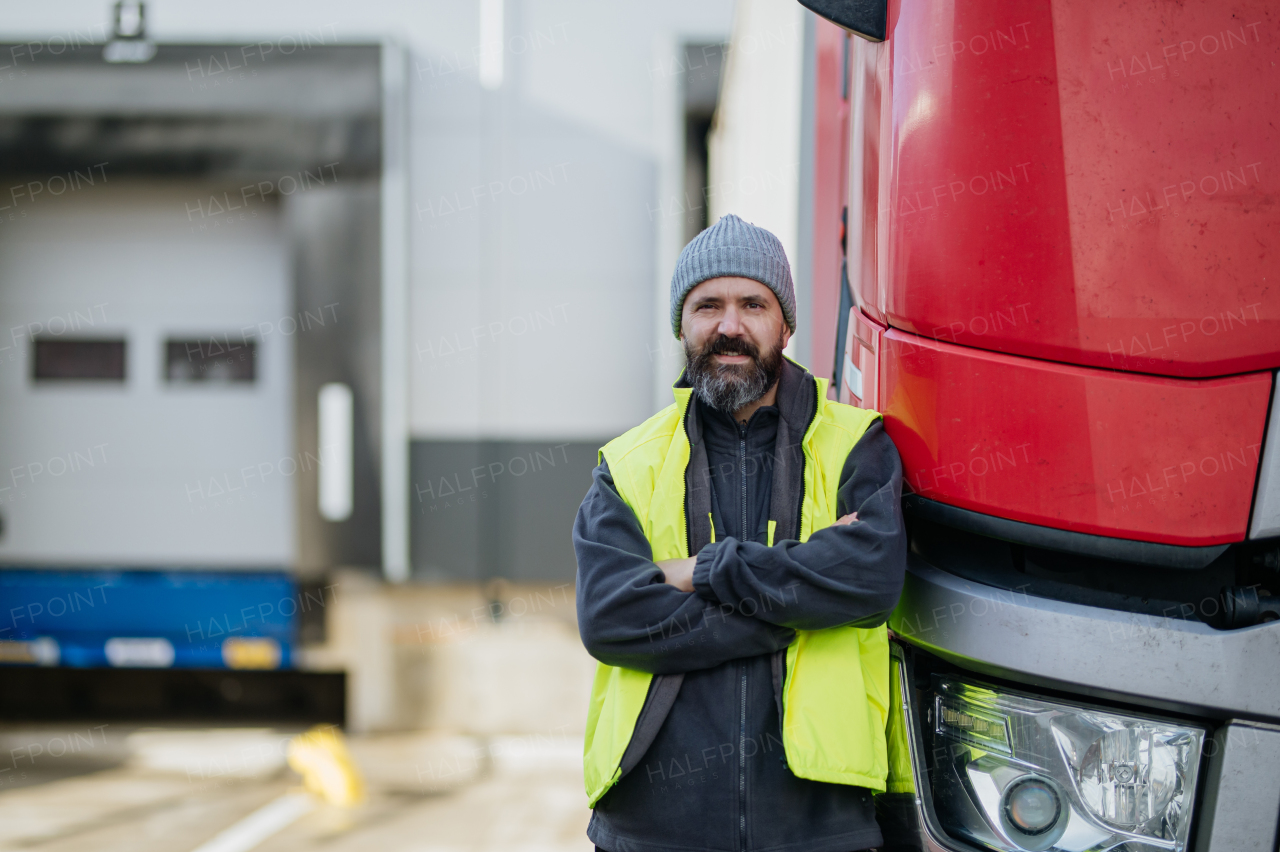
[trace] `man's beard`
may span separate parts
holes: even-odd
[[[713,408],[730,414],[759,399],[777,382],[781,372],[783,360],[783,343],[781,333],[776,345],[762,357],[758,347],[746,340],[721,335],[707,343],[700,351],[694,351],[686,338],[685,343],[687,380],[700,400]],[[744,364],[719,364],[714,359],[715,355],[747,355],[751,360]]]

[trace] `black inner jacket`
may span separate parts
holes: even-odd
[[[709,849],[730,852],[846,852],[880,844],[869,790],[797,778],[787,767],[780,733],[779,694],[786,649],[797,629],[883,625],[900,594],[907,547],[900,508],[901,468],[895,448],[878,421],[862,436],[843,465],[837,508],[840,516],[856,510],[860,521],[815,532],[805,544],[797,541],[804,460],[800,442],[817,409],[814,377],[786,361],[775,405],[759,409],[745,428],[694,399],[685,418],[692,454],[685,478],[690,553],[698,554],[692,595],[664,584],[638,520],[616,491],[606,463],[600,465],[574,525],[579,626],[586,649],[601,662],[656,673],[622,765],[624,776],[597,804],[587,834],[600,848],[615,852]],[[766,546],[769,520],[777,522],[773,547]]]

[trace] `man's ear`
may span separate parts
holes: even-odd
[[[792,333],[789,326],[786,325],[784,321],[782,336],[782,348],[786,347],[791,339]]]

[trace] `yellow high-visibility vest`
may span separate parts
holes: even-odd
[[[889,700],[889,661],[887,627],[870,628],[841,627],[799,632],[787,650],[783,700],[782,734],[787,763],[794,775],[817,781],[853,785],[884,792],[887,772],[886,717]],[[685,476],[691,448],[683,425],[692,390],[675,387],[675,403],[608,444],[600,451],[621,497],[635,513],[651,546],[654,561],[688,557],[685,510]],[[802,441],[804,464],[800,541],[837,520],[837,493],[842,470],[850,450],[880,414],[826,400],[827,380],[818,378],[818,409]],[[620,762],[633,734],[653,676],[649,673],[598,663],[593,685],[585,737],[584,778],[592,807],[621,776]]]

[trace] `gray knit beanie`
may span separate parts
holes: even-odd
[[[709,279],[728,276],[743,277],[758,281],[771,289],[778,299],[786,322],[793,334],[796,327],[794,286],[784,249],[778,238],[767,230],[746,222],[735,215],[728,214],[696,236],[681,252],[673,274],[671,286],[671,322],[676,337],[680,337],[682,308],[687,295],[695,286]]]

